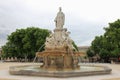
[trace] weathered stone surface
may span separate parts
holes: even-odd
[[[65,16],[63,12],[62,11],[61,7],[59,7],[59,12],[58,12],[56,17],[54,21],[55,21],[56,28],[58,29],[62,29],[65,21]]]
[[[63,28],[64,23],[65,19],[64,17],[65,17],[64,13],[61,11],[61,7],[59,11],[60,12],[58,12],[56,17],[55,20],[56,28],[54,29],[54,33],[51,32],[50,36],[46,38],[45,46],[45,50],[61,50],[66,49],[67,46],[70,50],[71,50],[75,49],[72,44],[73,40],[69,37],[70,32],[67,31],[67,28]]]
[[[45,47],[45,51],[41,52],[37,52],[36,55],[38,57],[43,57],[43,66],[42,64],[41,68],[44,68],[48,70],[53,70],[51,69],[55,70],[53,69],[57,70],[61,69],[65,70],[63,69],[68,69],[72,70],[74,69],[78,69],[79,65],[78,64],[78,55],[74,55],[77,54],[73,51],[75,51],[75,47],[74,49],[72,42],[73,44],[73,40],[69,37],[70,32],[67,31],[67,28],[63,28],[64,23],[65,19],[65,15],[64,14],[61,10],[61,7],[59,11],[57,14],[56,19],[55,17],[55,22],[56,26],[54,30],[54,33],[51,33],[49,37],[46,38]]]
[[[34,76],[38,76],[53,77],[57,77],[62,78],[67,77],[71,77],[86,76],[95,75],[110,74],[111,73],[111,69],[105,66],[96,66],[86,65],[82,65],[83,67],[87,67],[87,66],[96,68],[96,69],[96,70],[89,70],[91,71],[88,70],[84,71],[76,70],[78,71],[71,70],[73,71],[67,70],[53,70],[49,71],[45,69],[39,70],[40,69],[36,70],[33,70],[36,68],[37,69],[38,66],[39,68],[39,65],[34,65],[34,69],[33,67],[32,69],[31,66],[33,66],[33,65],[27,65],[29,66],[18,66],[10,67],[9,73],[11,74],[18,75],[23,75]],[[100,69],[97,70],[97,67],[98,68],[102,68]],[[29,69],[26,69],[27,68]]]

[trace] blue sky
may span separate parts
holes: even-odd
[[[107,27],[109,22],[113,22],[118,19],[120,18],[120,9],[119,11],[120,5],[119,6],[120,0],[0,0],[0,46],[4,45],[6,43],[7,39],[7,35],[19,28],[27,28],[25,27],[35,26],[40,28],[44,28],[52,30],[56,27],[55,26],[54,19],[58,11],[58,9],[61,5],[63,11],[65,15],[65,23],[64,27],[68,28],[68,29],[71,33],[70,35],[72,39],[76,42],[78,46],[89,46],[96,35],[97,36],[104,34],[104,32],[103,27]]]

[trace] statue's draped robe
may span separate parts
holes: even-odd
[[[63,28],[64,23],[65,19],[65,16],[63,12],[59,11],[57,14],[56,18],[55,19],[56,24],[56,28]]]

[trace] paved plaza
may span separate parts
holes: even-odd
[[[88,63],[91,65],[97,65],[95,64],[99,65],[103,65],[108,66],[112,69],[112,73],[111,74],[103,75],[99,75],[89,76],[77,77],[63,78],[57,78],[47,77],[43,77],[29,76],[25,76],[11,75],[9,73],[9,67],[12,66],[26,65],[30,65],[39,64],[41,63],[18,63],[12,62],[14,63],[10,62],[1,62],[0,65],[0,80],[120,80],[120,64],[104,64],[98,63],[100,64],[96,63]]]

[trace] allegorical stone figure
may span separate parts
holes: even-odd
[[[61,28],[59,29],[63,28],[63,27],[65,20],[65,16],[63,12],[62,11],[61,7],[59,7],[59,12],[58,12],[56,17],[54,21],[55,21],[56,27],[57,28]]]

